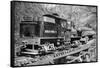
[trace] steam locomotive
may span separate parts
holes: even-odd
[[[55,47],[58,47],[64,44],[65,36],[64,38],[65,31],[69,31],[67,30],[68,28],[67,20],[60,17],[56,14],[47,14],[43,15],[40,19],[42,19],[40,22],[39,19],[37,21],[33,21],[27,20],[21,22],[20,25],[20,36],[22,40],[23,43],[25,44],[22,44],[26,46],[23,48],[22,47],[22,52],[24,53],[28,53],[32,54],[29,52],[25,52],[27,51],[25,50],[30,51],[32,52],[34,49],[35,53],[39,54],[38,53],[39,49],[43,49],[44,47],[45,51],[46,51],[46,50],[51,52],[51,51],[55,49]],[[68,41],[70,39],[68,35],[67,37]]]

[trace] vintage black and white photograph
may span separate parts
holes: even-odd
[[[52,3],[32,2],[16,1],[12,1],[11,4],[11,11],[12,13],[11,18],[12,36],[11,41],[12,39],[11,50],[11,58],[12,66],[21,67],[33,66],[48,65],[70,64],[77,63],[84,63],[97,62],[98,58],[97,49],[98,33],[97,31],[98,27],[97,14],[97,6],[91,5],[82,5],[68,4]]]

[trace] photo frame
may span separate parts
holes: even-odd
[[[79,63],[86,63],[97,62],[98,60],[98,7],[95,5],[89,5],[71,4],[56,3],[40,2],[21,1],[11,1],[11,67],[24,67],[33,66],[52,65],[68,64]]]

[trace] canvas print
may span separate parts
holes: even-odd
[[[80,63],[97,62],[98,58],[97,51],[97,46],[98,36],[97,31],[98,27],[97,22],[97,6],[91,5],[82,5],[68,4],[52,3],[32,2],[16,1],[12,1],[11,4],[11,46],[11,66],[21,67],[32,66],[49,65],[68,64],[76,63]]]

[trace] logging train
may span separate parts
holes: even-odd
[[[68,24],[66,19],[61,18],[56,14],[51,14],[53,15],[49,14],[46,14],[42,16],[42,21],[35,21],[25,20],[20,23],[20,36],[22,40],[24,46],[25,44],[25,47],[21,50],[23,51],[32,49],[31,50],[39,49],[39,47],[42,48],[40,47],[44,48],[43,47],[48,50],[54,50],[56,46],[57,47],[61,45],[65,43],[64,42],[65,36],[64,35],[67,30],[67,32],[71,30],[69,29],[68,28]],[[67,37],[66,40],[67,41],[70,39],[69,36],[71,34],[66,34]]]
[[[26,19],[20,23],[20,36],[22,40],[22,46],[20,48],[20,52],[19,50],[18,54],[23,55],[23,54],[26,55],[43,55],[53,53],[56,51],[54,50],[62,50],[66,49],[75,48],[82,44],[82,45],[86,43],[86,39],[87,40],[89,39],[84,36],[80,36],[82,35],[82,31],[78,30],[76,30],[74,29],[75,25],[70,21],[67,20],[60,17],[59,16],[59,15],[55,13],[53,14],[46,14],[42,16],[42,20],[40,21],[38,18],[37,21],[26,20]],[[81,42],[80,39],[82,39],[82,37],[85,37],[85,40]],[[72,31],[73,29],[73,33]]]

